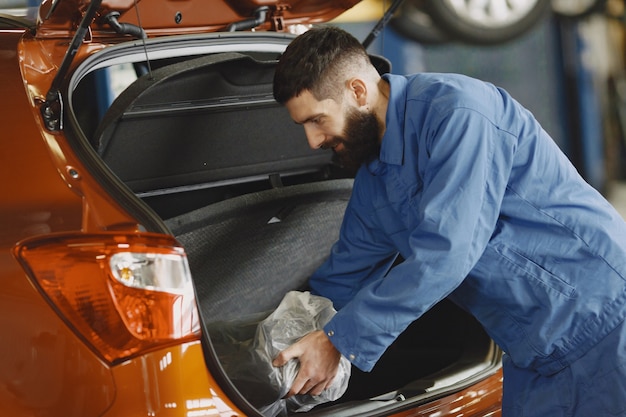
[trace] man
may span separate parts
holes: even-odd
[[[459,75],[428,74],[379,76],[358,41],[340,29],[329,27],[311,30],[295,39],[281,58],[274,79],[274,97],[286,107],[294,121],[303,125],[311,148],[332,148],[346,165],[360,165],[338,239],[329,258],[309,280],[313,292],[332,299],[338,312],[322,331],[310,333],[278,355],[273,364],[278,367],[297,357],[301,368],[289,394],[305,393],[318,394],[331,382],[342,354],[361,370],[369,371],[385,350],[406,327],[445,296],[474,315],[504,352],[504,416],[626,416],[626,224],[608,202],[584,181],[532,115],[505,92],[489,84]],[[404,261],[389,270],[398,253]]]

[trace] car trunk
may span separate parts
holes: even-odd
[[[195,284],[201,312],[217,353],[228,373],[241,347],[253,337],[256,323],[274,309],[289,290],[307,290],[307,278],[327,257],[332,244],[337,239],[343,213],[351,192],[352,180],[337,179],[276,188],[244,195],[206,206],[167,220],[169,227],[186,249]],[[448,301],[443,301],[408,328],[386,353],[370,374],[353,368],[349,388],[338,403],[368,399],[383,395],[379,402],[395,401],[425,393],[436,385],[437,376],[449,378],[462,369],[485,364],[493,353],[491,342],[482,329],[470,316]],[[257,386],[235,376],[233,382],[253,404],[263,405],[268,399]]]
[[[284,35],[247,34],[218,35],[145,42],[118,46],[93,56],[75,71],[70,84],[68,121],[73,130],[74,144],[98,178],[148,230],[173,233],[187,252],[205,332],[207,361],[213,374],[223,374],[223,385],[255,407],[266,400],[234,377],[228,378],[228,367],[224,360],[241,345],[225,342],[225,335],[251,329],[261,317],[273,310],[289,290],[307,290],[307,278],[326,258],[338,234],[344,210],[351,193],[352,179],[334,164],[331,151],[310,151],[303,131],[272,98],[272,78],[277,56],[290,38]],[[394,411],[457,390],[494,371],[499,355],[489,337],[475,320],[446,299],[417,321],[392,345],[370,374],[354,368],[348,390],[340,400],[314,408],[309,414],[340,416]],[[142,60],[151,55],[150,68]]]

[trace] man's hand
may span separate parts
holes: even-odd
[[[324,389],[330,386],[334,378],[338,371],[338,366],[341,358],[341,354],[332,344],[324,332],[320,330],[309,333],[292,345],[278,354],[273,363],[274,366],[279,367],[284,365],[290,360],[294,358],[299,359],[300,365],[299,371],[290,390],[286,396],[289,397],[298,394],[320,395]]]

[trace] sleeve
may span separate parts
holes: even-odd
[[[419,164],[424,184],[420,197],[412,200],[410,209],[418,219],[410,232],[409,243],[412,255],[401,264],[393,268],[384,279],[367,283],[324,328],[336,348],[361,370],[370,371],[385,350],[406,327],[459,286],[481,256],[495,228],[510,172],[517,140],[515,136],[500,129],[478,111],[465,108],[456,108],[434,118],[418,136]]]
[[[367,197],[373,190],[370,178],[365,178],[368,174],[362,169],[356,179],[352,195],[345,212],[338,240],[333,246],[329,257],[309,279],[309,285],[313,294],[320,295],[332,300],[334,307],[338,310],[344,307],[346,303],[353,299],[357,292],[368,283],[379,279],[388,272],[397,256],[397,250],[384,234],[379,230],[371,225],[368,218]]]

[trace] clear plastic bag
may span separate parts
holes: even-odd
[[[312,295],[308,292],[301,292],[293,291],[286,294],[278,308],[257,327],[254,348],[257,355],[262,361],[270,363],[282,351],[310,332],[321,329],[333,316],[336,312],[332,306],[332,302],[324,297]],[[338,372],[331,385],[318,396],[306,395],[297,395],[286,399],[282,399],[288,392],[299,370],[299,361],[291,360],[284,366],[280,368],[273,368],[269,375],[271,386],[278,390],[279,394],[278,400],[263,411],[266,416],[277,416],[276,412],[267,412],[277,408],[281,409],[284,402],[288,410],[301,412],[309,410],[318,404],[336,400],[345,392],[349,382],[351,366],[349,361],[342,356],[340,362]]]
[[[249,322],[241,322],[210,328],[211,336],[222,365],[232,381],[246,398],[267,417],[286,416],[289,411],[302,412],[308,411],[318,404],[336,400],[347,390],[351,369],[350,362],[342,355],[338,371],[331,385],[318,396],[300,395],[284,398],[299,371],[299,363],[295,358],[282,367],[273,367],[272,362],[279,352],[285,349],[310,332],[321,329],[336,313],[330,300],[304,292],[293,291],[286,294],[281,303],[272,313],[254,326]],[[249,334],[254,327],[254,335]]]

